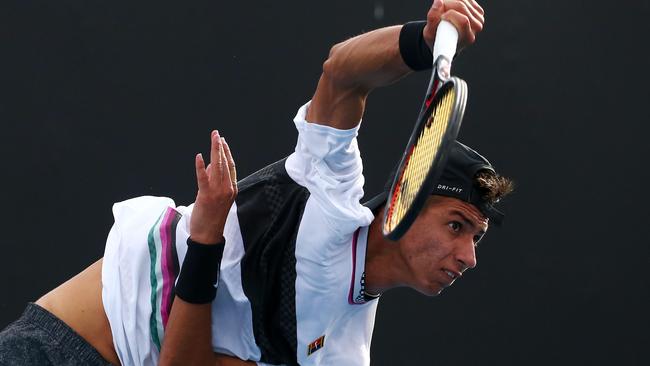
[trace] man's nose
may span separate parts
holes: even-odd
[[[458,261],[461,266],[462,271],[473,268],[477,265],[477,261],[473,239],[470,239],[468,244],[465,239],[457,248],[455,255],[455,259]]]

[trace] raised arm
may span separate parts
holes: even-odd
[[[227,143],[219,135],[217,131],[211,133],[211,148],[210,165],[206,168],[201,154],[196,156],[195,163],[198,187],[198,191],[190,222],[190,241],[177,286],[177,294],[173,303],[160,354],[159,365],[196,365],[229,366],[254,365],[254,363],[242,361],[236,358],[216,354],[212,351],[211,340],[211,303],[215,294],[213,287],[219,267],[223,245],[223,231],[227,215],[237,193],[235,165]]]
[[[313,123],[323,124],[340,129],[349,129],[355,127],[360,121],[364,111],[367,96],[374,88],[389,85],[410,73],[411,69],[405,64],[400,52],[399,41],[402,26],[392,26],[372,31],[347,40],[332,47],[328,58],[323,65],[323,71],[307,115],[307,120]],[[473,43],[477,34],[483,29],[484,13],[480,5],[475,0],[435,0],[427,13],[427,22],[422,34],[429,47],[433,43],[437,26],[441,19],[447,20],[454,24],[459,31],[459,50]]]

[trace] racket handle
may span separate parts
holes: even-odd
[[[451,22],[445,20],[441,20],[438,26],[435,41],[433,47],[433,62],[435,63],[441,55],[446,59],[446,62],[440,62],[438,65],[439,71],[444,71],[443,76],[449,77],[450,75],[451,63],[456,52],[459,35],[457,30]]]

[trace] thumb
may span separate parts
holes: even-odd
[[[429,47],[433,47],[432,46],[435,40],[436,33],[438,25],[440,22],[445,9],[444,0],[434,0],[432,5],[427,14],[427,23],[423,31],[423,35]]]
[[[434,0],[430,9],[427,15],[427,19],[428,21],[432,21],[439,22],[443,13],[445,9],[445,5],[444,0]],[[436,24],[431,24],[437,26],[437,22]]]

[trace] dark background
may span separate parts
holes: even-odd
[[[162,195],[175,197],[177,204],[190,204],[195,193],[193,154],[208,149],[210,129],[217,128],[230,140],[241,177],[292,152],[296,136],[291,120],[299,106],[310,98],[331,44],[377,27],[423,18],[431,2],[362,0],[221,2],[101,1],[4,1],[0,3],[0,154],[3,233],[0,240],[0,328],[19,316],[26,302],[34,300],[102,256],[105,237],[112,223],[111,203],[139,195]],[[517,181],[517,191],[501,205],[508,214],[504,228],[491,230],[478,249],[479,266],[441,296],[429,299],[407,289],[388,292],[380,302],[372,347],[373,365],[419,364],[452,365],[648,365],[650,291],[648,226],[647,169],[649,112],[647,20],[650,16],[649,1],[517,1],[482,1],[488,19],[476,45],[463,52],[455,64],[455,73],[469,82],[470,100],[460,139],[489,157],[501,172]],[[398,157],[412,125],[429,74],[421,73],[371,95],[360,136],[369,196],[378,192]]]

